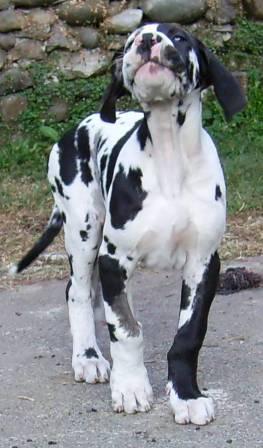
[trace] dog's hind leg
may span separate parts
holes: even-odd
[[[170,402],[176,422],[181,424],[190,423],[201,425],[208,423],[214,419],[214,406],[211,398],[203,396],[197,384],[197,368],[199,351],[201,347],[206,333],[209,310],[215,294],[220,268],[220,260],[216,251],[207,261],[203,263],[196,257],[189,258],[184,269],[179,321],[178,330],[171,348],[168,354],[168,380],[167,391],[170,396]]]
[[[130,285],[129,281],[135,264],[125,256],[118,258],[118,247],[115,252],[114,246],[110,243],[106,244],[104,237],[99,256],[99,265],[105,308],[105,315],[109,330],[111,342],[111,354],[113,362],[110,381],[111,387],[113,409],[117,412],[123,411],[128,413],[145,412],[150,409],[152,400],[152,391],[143,359],[143,337],[141,324],[135,319],[130,301]]]
[[[89,218],[88,222],[80,219],[80,210],[73,212],[72,211],[66,215],[66,224],[64,224],[65,234],[65,244],[69,259],[71,270],[71,277],[68,284],[66,292],[69,314],[70,325],[73,339],[73,344],[72,365],[76,381],[85,381],[89,383],[104,382],[108,380],[109,372],[109,364],[102,355],[96,340],[93,307],[94,296],[96,292],[94,282],[94,272],[97,254],[101,237],[101,225],[99,222],[98,217],[89,212]]]

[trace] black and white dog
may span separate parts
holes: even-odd
[[[91,383],[108,381],[109,364],[102,355],[96,341],[92,303],[101,283],[111,343],[112,368],[110,378],[113,408],[117,412],[145,412],[151,408],[152,391],[143,359],[143,337],[141,324],[134,317],[130,287],[130,279],[139,261],[150,267],[181,269],[183,277],[178,331],[168,355],[168,391],[175,421],[182,424],[191,422],[202,426],[215,418],[212,399],[201,394],[196,378],[199,351],[205,337],[209,309],[215,294],[220,266],[217,250],[225,230],[226,198],[224,177],[215,146],[208,134],[202,127],[201,91],[212,85],[227,118],[244,108],[245,100],[238,84],[233,77],[201,42],[181,29],[169,24],[149,24],[138,29],[128,38],[122,57],[116,61],[111,83],[105,95],[101,113],[92,115],[83,120],[79,126],[69,132],[53,147],[49,161],[48,175],[55,201],[54,209],[49,223],[40,240],[14,268],[19,273],[47,247],[63,226],[65,234],[65,244],[71,267],[71,276],[66,290],[73,343],[72,364],[76,380]],[[141,105],[143,112],[115,112],[115,102],[127,90]]]

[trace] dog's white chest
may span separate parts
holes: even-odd
[[[140,217],[140,226],[142,230],[141,237],[138,242],[137,247],[141,258],[147,266],[152,267],[156,266],[161,268],[174,267],[181,268],[185,261],[187,248],[193,241],[195,237],[194,227],[187,209],[183,203],[182,199],[178,197],[165,197],[160,194],[150,194],[145,201],[143,210]]]
[[[107,200],[108,201],[105,231],[110,240],[120,248],[120,252],[137,260],[143,260],[146,266],[165,269],[170,268],[180,269],[184,266],[188,254],[195,250],[199,244],[205,249],[207,245],[216,248],[222,236],[225,219],[225,209],[223,195],[220,201],[215,199],[215,189],[217,184],[221,186],[222,192],[224,192],[220,165],[215,151],[209,147],[209,156],[196,157],[191,167],[178,146],[177,152],[165,151],[165,145],[160,145],[162,152],[160,157],[155,153],[148,151],[148,146],[144,152],[133,145],[125,147],[121,154],[116,168],[112,191]],[[134,163],[130,163],[132,154]]]

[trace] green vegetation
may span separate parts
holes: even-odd
[[[221,48],[217,49],[218,56],[226,61],[242,60],[242,69],[246,69],[248,76],[248,105],[245,111],[239,114],[229,123],[224,120],[223,114],[212,93],[207,96],[204,107],[204,124],[216,142],[224,165],[228,186],[229,209],[232,213],[240,210],[257,209],[261,208],[261,200],[263,193],[263,177],[262,173],[263,159],[263,107],[262,84],[263,25],[242,19],[237,26],[234,37]],[[74,126],[83,118],[89,114],[98,110],[105,86],[108,80],[107,75],[87,80],[68,80],[53,72],[51,77],[48,67],[37,64],[31,67],[34,80],[34,89],[28,89],[25,93],[29,106],[15,125],[10,127],[0,121],[0,137],[1,147],[0,168],[2,179],[28,177],[35,182],[44,179],[46,175],[46,160],[52,144],[68,129]],[[50,106],[56,97],[65,99],[70,106],[70,114],[68,120],[62,123],[56,123],[48,112]],[[120,107],[129,107],[129,100],[120,101]],[[42,193],[47,195],[46,187]]]
[[[226,122],[220,107],[213,97],[213,100],[210,93],[206,101],[204,108],[204,123],[217,145],[225,171],[228,189],[228,193],[229,209],[230,213],[242,210],[255,209],[260,209],[262,206],[263,184],[263,104],[262,87],[263,77],[261,71],[253,69],[248,72],[248,103],[246,109],[241,113],[235,116],[231,122]]]
[[[239,53],[243,53],[249,55],[254,55],[258,56],[262,58],[263,40],[263,27],[262,23],[257,22],[249,21],[243,18],[239,20],[233,38],[225,44],[223,52]],[[262,65],[262,59],[261,62]]]
[[[31,66],[31,71],[34,82],[34,87],[23,92],[28,102],[28,106],[25,112],[21,114],[19,121],[13,127],[0,122],[0,138],[3,148],[1,152],[0,167],[0,172],[8,174],[12,173],[12,176],[30,176],[34,179],[38,179],[46,176],[46,162],[52,143],[56,142],[63,133],[77,124],[83,118],[89,114],[98,110],[101,99],[106,83],[106,76],[90,79],[68,80],[53,72],[51,78],[49,68],[40,64],[36,64]],[[61,98],[69,104],[70,114],[67,121],[60,123],[56,123],[53,118],[48,112],[54,98]]]

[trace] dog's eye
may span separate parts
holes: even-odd
[[[176,35],[175,37],[174,35],[173,41],[177,42],[178,41],[186,41],[185,37],[184,37],[180,35]]]

